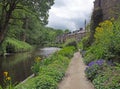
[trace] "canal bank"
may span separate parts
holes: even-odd
[[[4,56],[5,57],[0,56],[0,78],[2,79],[4,78],[3,73],[3,72],[7,71],[8,72],[10,77],[11,77],[12,81],[12,83],[19,83],[26,79],[28,77],[32,74],[31,67],[33,65],[35,57],[39,56],[39,57],[43,58],[47,57],[52,54],[56,51],[60,49],[59,48],[53,47],[48,47],[44,48],[39,48],[32,52],[27,52],[21,53],[11,54]],[[0,81],[2,86],[3,82],[3,81]]]
[[[46,59],[41,61],[36,62],[41,64],[39,66],[39,72],[38,70],[37,76],[34,77],[29,79],[25,82],[16,86],[16,89],[40,89],[38,88],[43,89],[57,89],[57,84],[58,86],[59,81],[61,81],[61,80],[65,74],[65,72],[71,60],[70,60],[73,56],[74,52],[78,51],[74,48],[76,47],[70,46],[69,47],[65,47],[63,48],[59,51],[52,55]]]

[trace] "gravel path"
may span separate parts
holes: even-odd
[[[86,67],[82,60],[81,56],[79,52],[78,52],[76,53],[75,53],[73,58],[72,59],[67,71],[65,76],[58,86],[59,88],[60,89],[94,89],[93,85],[89,82],[85,76],[85,75],[84,71]]]

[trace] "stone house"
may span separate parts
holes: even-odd
[[[72,32],[66,33],[57,37],[56,39],[56,43],[64,43],[66,40],[71,39],[76,39],[76,41],[80,41],[85,35],[86,34],[85,29],[81,28],[80,29]]]

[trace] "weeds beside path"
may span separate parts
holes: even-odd
[[[65,76],[58,86],[59,88],[60,89],[94,89],[94,85],[93,87],[92,83],[89,82],[85,76],[85,75],[84,71],[86,67],[82,60],[82,58],[79,52],[77,52],[73,55],[75,56],[73,57],[66,73]]]

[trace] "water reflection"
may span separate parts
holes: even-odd
[[[39,49],[33,52],[20,53],[16,54],[11,54],[4,57],[0,57],[0,83],[1,81],[2,83],[1,78],[3,78],[2,74],[4,71],[8,71],[9,72],[9,76],[12,78],[12,82],[17,83],[24,80],[26,78],[32,74],[31,67],[32,66],[34,62],[34,58],[37,56],[44,57],[46,57],[50,55],[54,52],[58,50],[59,50],[59,48],[49,47],[51,48],[47,48]]]

